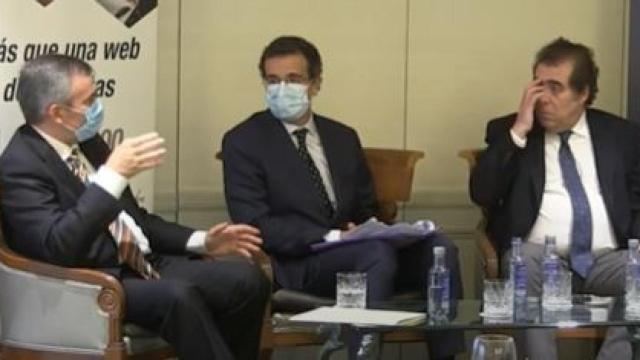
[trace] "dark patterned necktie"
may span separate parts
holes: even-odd
[[[88,170],[86,166],[80,157],[78,146],[72,148],[70,155],[65,160],[70,169],[74,176],[81,180],[82,183],[86,183],[88,179]]]
[[[313,160],[308,150],[306,143],[306,136],[309,129],[303,128],[293,131],[293,135],[296,137],[298,144],[298,152],[301,157],[307,166],[313,183],[321,199],[323,206],[327,213],[328,217],[332,218],[334,214],[334,210],[323,182],[320,173]]]
[[[586,278],[591,267],[594,261],[591,249],[592,241],[592,220],[589,202],[578,172],[575,159],[568,144],[568,140],[571,135],[571,131],[567,131],[559,134],[561,142],[559,153],[559,161],[563,179],[564,185],[570,197],[572,208],[572,222],[570,252],[570,256],[571,268],[582,277]]]
[[[128,265],[133,270],[137,272],[145,279],[159,279],[160,275],[153,268],[150,263],[146,260],[142,251],[135,241],[133,234],[129,227],[123,221],[118,218],[109,225],[109,230],[118,243],[118,249],[119,261]],[[87,167],[80,157],[79,151],[78,147],[73,147],[71,153],[65,161],[74,175],[80,179],[83,183],[87,183],[89,171]]]

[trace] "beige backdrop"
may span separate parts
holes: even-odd
[[[485,123],[490,118],[515,110],[523,87],[530,76],[530,66],[535,50],[550,40],[561,35],[592,46],[601,69],[600,93],[595,105],[615,113],[624,113],[626,10],[628,1],[576,0],[511,1],[507,0],[412,0],[400,1],[378,0],[274,0],[233,1],[190,0],[182,2],[179,134],[180,188],[185,207],[196,201],[201,206],[221,200],[222,183],[221,168],[213,159],[223,132],[264,106],[261,85],[256,66],[262,48],[273,38],[282,34],[296,34],[307,38],[318,46],[325,64],[323,87],[312,107],[318,112],[357,128],[365,146],[408,148],[424,150],[427,156],[419,165],[415,183],[415,202],[434,200],[438,202],[466,197],[467,169],[455,155],[459,149],[481,145]],[[159,64],[161,85],[158,92],[160,129],[175,131],[176,54],[178,2],[161,2],[159,12]],[[173,191],[172,167],[167,165],[166,177],[160,171],[159,188]]]
[[[531,63],[536,50],[552,39],[562,35],[593,47],[601,70],[600,92],[595,106],[619,114],[625,113],[626,81],[626,52],[628,0],[538,0],[534,1],[478,0],[190,0],[179,2],[161,2],[159,10],[158,91],[158,128],[169,140],[171,156],[179,156],[180,221],[203,227],[226,217],[220,163],[213,159],[224,132],[256,111],[264,108],[263,91],[256,65],[263,47],[275,37],[284,34],[301,35],[316,44],[325,60],[323,88],[312,106],[318,112],[357,128],[365,146],[420,149],[426,152],[426,158],[419,163],[414,185],[413,198],[404,211],[404,219],[434,218],[460,247],[467,294],[477,292],[478,258],[472,239],[478,213],[467,197],[467,165],[456,156],[458,149],[482,146],[486,120],[516,110],[524,86],[531,76]],[[169,212],[173,205],[176,174],[175,161],[173,157],[157,174],[157,204]],[[180,101],[175,100],[180,89]]]

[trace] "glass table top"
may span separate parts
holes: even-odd
[[[500,318],[482,317],[482,301],[475,299],[463,299],[452,303],[450,316],[446,319],[440,319],[436,320],[427,318],[426,322],[414,325],[374,326],[379,331],[386,329],[397,330],[401,328],[411,329],[438,330],[471,330],[475,329],[482,330],[488,329],[567,328],[620,326],[640,326],[640,314],[631,315],[625,311],[624,298],[610,298],[595,297],[588,295],[574,295],[571,308],[560,310],[548,310],[541,307],[539,298],[530,297],[527,302],[526,310],[517,311],[515,316]],[[426,301],[399,301],[370,304],[369,308],[404,311],[425,312]],[[375,328],[370,325],[365,328]],[[365,327],[355,324],[359,328]]]

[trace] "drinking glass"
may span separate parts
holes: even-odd
[[[338,272],[336,275],[336,306],[347,308],[366,308],[367,277],[366,273],[354,272]]]
[[[496,334],[484,334],[478,336],[474,339],[473,346],[472,360],[516,360],[516,347],[513,338],[509,336]]]
[[[546,292],[543,292],[542,297],[543,295],[542,302],[543,308],[558,310],[559,309],[570,309],[572,305],[572,271],[562,270],[557,273],[557,283]]]
[[[511,286],[509,280],[497,279],[484,279],[483,298],[483,317],[509,317],[512,315],[513,301]]]

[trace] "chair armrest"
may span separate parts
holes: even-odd
[[[269,279],[272,283],[274,278],[272,266],[270,258],[264,251],[260,250],[259,252],[254,255],[254,260]]]
[[[114,349],[122,344],[122,335],[121,322],[124,312],[125,298],[122,286],[114,277],[96,270],[73,268],[66,268],[29,259],[13,253],[0,238],[0,282],[4,285],[0,294],[0,316],[2,328],[2,341],[8,344],[37,349],[62,349],[83,352],[101,352],[107,348]]]
[[[459,151],[457,156],[467,161],[468,166],[470,170],[474,168],[477,162],[477,159],[480,154],[485,150],[481,148],[476,148],[472,149],[464,149]]]
[[[379,201],[376,216],[378,220],[386,224],[391,225],[394,223],[397,216],[398,210],[398,206],[396,202],[389,202]]]
[[[307,311],[322,306],[331,306],[335,305],[335,299],[316,296],[304,292],[286,289],[279,289],[272,295],[272,301],[274,312],[291,312],[295,313]]]
[[[476,243],[482,255],[485,279],[495,279],[499,277],[499,261],[497,253],[494,246],[488,237],[485,231],[484,218],[478,224],[476,232],[477,234],[476,239],[477,239]]]

